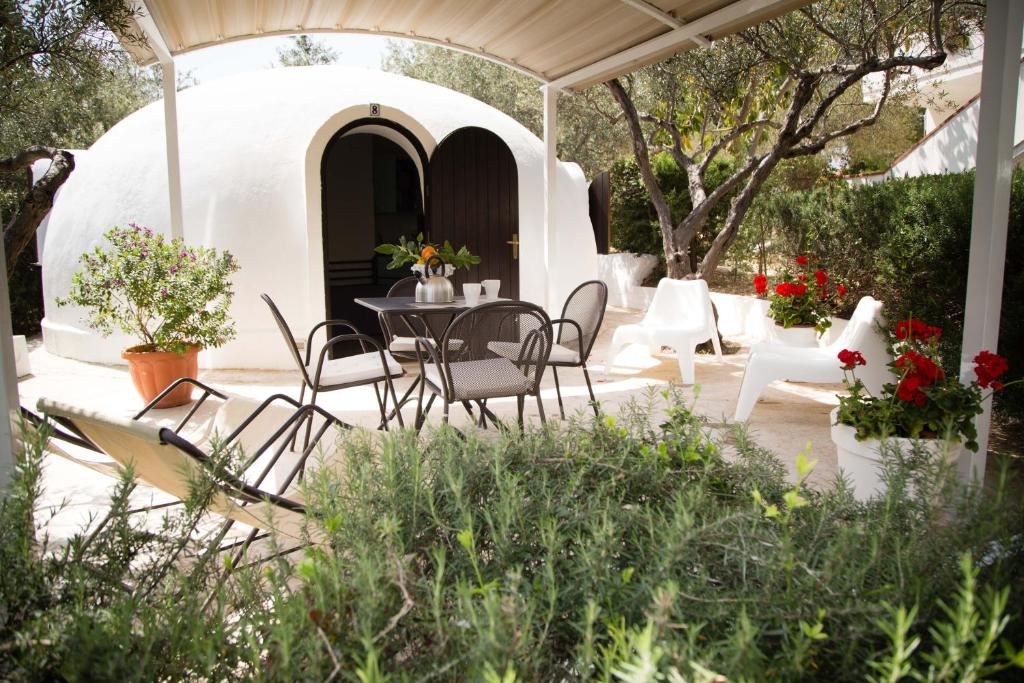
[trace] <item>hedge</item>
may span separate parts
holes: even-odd
[[[758,203],[749,222],[770,225],[773,238],[773,252],[776,256],[808,253],[850,284],[849,313],[860,296],[869,294],[884,302],[889,320],[911,315],[943,328],[942,350],[948,368],[958,367],[967,283],[974,173],[965,173],[901,179],[859,187],[838,183],[806,191],[766,195]],[[1017,170],[1013,178],[998,352],[1010,359],[1010,378],[1024,376],[1024,178],[1024,171]],[[1024,389],[1013,387],[1000,396],[1000,405],[1018,416],[1024,415]]]
[[[955,475],[924,463],[888,462],[889,494],[864,505],[847,488],[811,491],[802,482],[814,463],[798,458],[801,481],[786,482],[784,465],[738,431],[732,435],[729,457],[675,394],[630,405],[619,418],[587,416],[564,427],[463,435],[448,427],[428,434],[344,432],[337,464],[306,475],[303,500],[323,543],[305,554],[238,571],[221,585],[223,561],[202,550],[209,540],[183,544],[212,493],[208,482],[195,481],[191,500],[154,535],[129,522],[128,478],[117,487],[109,521],[90,542],[77,537],[64,550],[35,546],[30,517],[38,505],[40,444],[29,449],[0,513],[0,680],[41,680],[522,681],[900,680],[975,680],[1020,672],[1024,602],[1024,519],[1000,476],[985,498],[955,495]]]

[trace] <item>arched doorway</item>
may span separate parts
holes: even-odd
[[[452,132],[439,143],[430,160],[427,187],[427,222],[431,241],[438,243],[448,240],[457,248],[464,245],[483,260],[468,270],[460,269],[453,278],[457,293],[461,294],[461,284],[465,282],[480,282],[485,279],[501,279],[501,297],[519,298],[519,266],[518,259],[519,211],[517,166],[513,154],[505,142],[491,131],[477,127],[464,127]]]
[[[349,320],[366,334],[377,336],[381,332],[375,314],[353,302],[358,297],[384,296],[394,282],[409,274],[408,270],[386,270],[388,258],[373,251],[379,244],[396,242],[400,236],[413,237],[424,228],[424,185],[421,171],[427,164],[426,154],[416,138],[399,125],[387,120],[374,118],[354,121],[337,132],[325,148],[321,163],[321,194],[326,318]],[[332,329],[331,335],[346,332]]]

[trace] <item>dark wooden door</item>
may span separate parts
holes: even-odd
[[[603,171],[592,180],[588,189],[590,218],[592,223],[598,254],[605,254],[609,253],[611,231],[610,220],[610,175],[609,171]]]
[[[516,242],[520,234],[518,210],[518,179],[516,163],[509,147],[494,133],[478,127],[465,127],[452,132],[439,143],[430,160],[427,189],[427,227],[431,241],[440,244],[447,239],[457,249],[464,245],[474,254],[481,257],[481,263],[466,270],[461,268],[453,279],[457,294],[462,294],[462,283],[496,279],[501,280],[500,295],[507,298],[519,298],[518,248],[509,242]]]

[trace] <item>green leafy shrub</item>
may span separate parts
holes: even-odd
[[[780,195],[759,203],[757,225],[770,224],[775,254],[807,253],[830,265],[831,272],[845,281],[850,291],[845,313],[849,314],[861,296],[869,294],[884,302],[888,319],[922,318],[943,329],[940,350],[946,367],[959,367],[969,254],[974,173],[965,173],[902,179],[856,188],[838,183],[810,190]],[[1024,367],[1024,268],[1019,267],[1024,261],[1024,171],[1017,170],[1013,177],[998,353],[1008,358],[1011,367]],[[998,406],[1019,416],[1024,416],[1024,389],[1016,385],[999,394]]]
[[[214,249],[186,246],[181,238],[169,240],[147,228],[131,224],[126,228],[115,227],[103,235],[112,246],[108,251],[98,247],[80,257],[84,268],[72,276],[71,288],[67,297],[55,300],[59,306],[73,304],[90,309],[88,324],[106,336],[118,330],[137,338],[143,343],[130,349],[136,351],[171,351],[182,354],[190,345],[213,349],[229,341],[235,336],[234,324],[227,314],[233,295],[230,276],[238,270],[238,264],[229,252],[217,253]]]
[[[664,261],[663,241],[656,212],[641,178],[635,159],[631,156],[616,161],[611,167],[611,200],[612,246],[619,251],[658,255]],[[667,201],[674,221],[681,221],[692,209],[686,175],[668,154],[663,153],[654,156],[652,160],[653,169]],[[713,210],[706,226],[698,235],[694,244],[693,260],[703,258],[726,217],[729,201],[729,196]],[[715,160],[708,169],[706,190],[710,193],[733,173],[732,161]],[[662,266],[660,277],[665,272]]]
[[[169,521],[160,536],[142,533],[126,520],[127,480],[116,490],[111,520],[89,545],[78,538],[60,553],[33,553],[27,519],[38,485],[38,450],[27,459],[1,512],[0,679],[258,680],[711,681],[719,673],[733,680],[861,680],[943,672],[932,681],[997,674],[1019,660],[1024,520],[999,481],[988,498],[959,500],[942,477],[927,478],[904,469],[893,469],[886,498],[859,505],[845,488],[816,493],[803,484],[815,464],[802,455],[797,484],[785,482],[783,466],[740,431],[732,436],[737,455],[728,459],[683,404],[672,402],[660,426],[648,422],[664,406],[652,401],[630,405],[618,419],[603,416],[564,429],[463,436],[448,428],[429,434],[348,432],[340,439],[341,465],[308,475],[304,500],[327,540],[293,565],[283,559],[242,570],[218,587],[223,565],[200,553],[197,561],[167,564],[208,496],[200,484],[178,521]]]

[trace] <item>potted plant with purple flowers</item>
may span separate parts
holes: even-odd
[[[99,247],[81,257],[82,269],[73,275],[68,296],[57,299],[58,305],[79,305],[89,310],[87,323],[106,337],[117,330],[135,337],[141,342],[124,350],[121,356],[127,361],[133,382],[143,400],[148,403],[176,379],[197,375],[199,349],[219,347],[235,336],[234,324],[227,314],[233,295],[230,277],[239,267],[230,252],[186,245],[181,238],[168,239],[149,228],[131,223],[127,228],[115,227],[103,235],[111,246],[106,249]],[[157,407],[165,408],[186,403],[191,399],[191,385],[182,384],[160,402]]]

